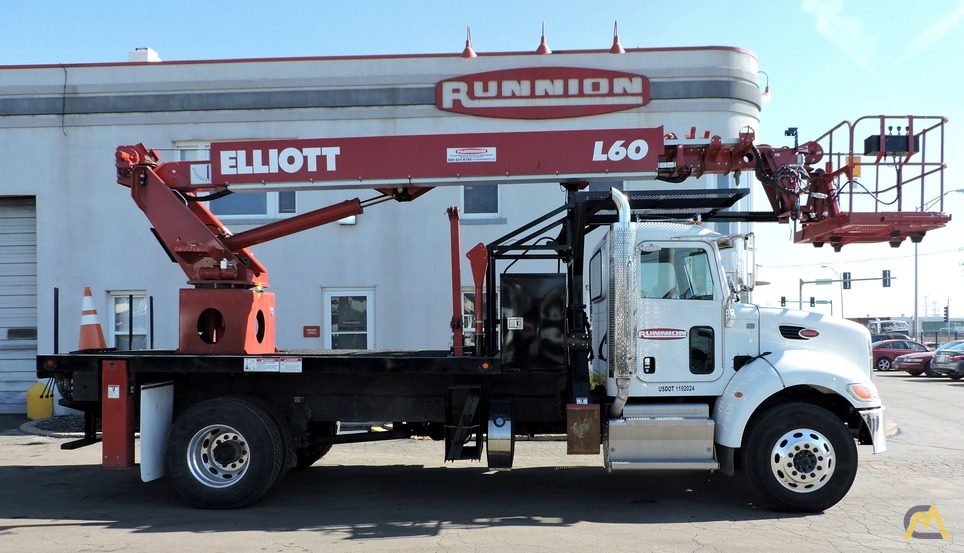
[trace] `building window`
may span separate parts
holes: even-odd
[[[477,317],[477,309],[476,294],[474,290],[470,291],[462,291],[463,307],[463,333],[467,334],[475,332],[475,328]]]
[[[149,317],[147,296],[144,291],[111,291],[109,294],[113,317],[111,328],[108,339],[112,342],[107,346],[114,347],[118,350],[141,350],[148,349],[149,326],[150,322]]]
[[[217,216],[229,219],[234,218],[256,217],[275,218],[296,213],[296,191],[284,191],[282,192],[260,192],[232,194],[212,201],[208,204],[209,209]],[[177,155],[176,159],[180,161],[197,161],[210,159],[210,142],[175,142]]]
[[[324,291],[325,321],[326,333],[325,338],[325,348],[330,349],[372,349],[374,346],[373,289],[332,289]]]
[[[499,216],[500,212],[500,208],[499,185],[469,185],[463,186],[463,215],[472,218],[494,218]]]
[[[462,289],[463,321],[463,334],[466,345],[474,345],[474,340],[479,306],[476,300],[476,292],[474,287],[466,287]],[[495,307],[496,317],[499,317],[499,295],[497,291],[495,299]]]

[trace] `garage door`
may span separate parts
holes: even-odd
[[[26,390],[37,381],[35,374],[35,357],[37,353],[37,303],[36,216],[35,200],[31,198],[0,198],[0,413],[26,413]]]

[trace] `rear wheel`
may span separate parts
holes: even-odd
[[[269,490],[285,467],[285,440],[271,415],[262,407],[250,401],[233,398],[218,398],[201,402],[184,411],[173,423],[169,439],[166,456],[166,471],[179,495],[195,505],[210,508],[237,508],[251,504]]]
[[[938,376],[930,367],[929,362],[925,367],[922,373],[925,377],[933,377]]]
[[[854,480],[857,468],[857,448],[849,430],[839,418],[825,409],[810,404],[790,404],[772,408],[755,419],[748,431],[744,453],[744,465],[750,485],[765,504],[777,510],[792,512],[818,512],[832,507],[846,495]]]
[[[951,380],[955,381],[959,381],[964,375],[958,374],[951,374],[953,375],[948,375]]]
[[[891,360],[885,357],[881,357],[876,361],[875,366],[878,371],[887,371],[891,370],[892,365]]]

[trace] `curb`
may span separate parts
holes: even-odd
[[[84,436],[83,432],[76,432],[54,431],[46,430],[38,427],[38,424],[45,419],[37,419],[22,424],[19,429],[23,434],[34,435],[53,438],[81,438]]]

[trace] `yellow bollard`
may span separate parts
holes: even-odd
[[[26,402],[27,406],[27,418],[31,420],[45,419],[53,416],[53,403],[52,392],[49,390],[44,382],[38,382],[30,387],[27,392]],[[46,397],[41,397],[45,390],[48,392]]]

